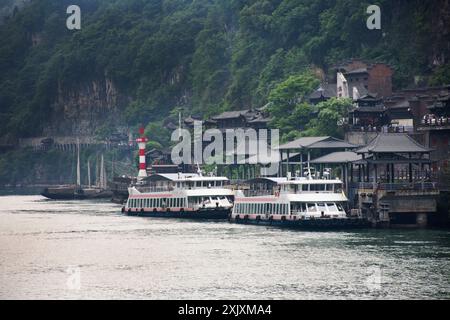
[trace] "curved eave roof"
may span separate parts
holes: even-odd
[[[424,147],[408,135],[403,133],[380,133],[377,137],[372,140],[368,145],[355,151],[359,154],[366,153],[427,153],[433,150]]]
[[[315,164],[332,164],[349,163],[361,160],[362,156],[352,151],[346,151],[342,152],[334,152],[310,161],[310,163]]]

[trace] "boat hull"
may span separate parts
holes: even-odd
[[[79,190],[73,187],[68,187],[66,188],[47,188],[41,192],[41,195],[49,199],[56,200],[78,200],[99,199],[104,199],[111,198],[113,194],[110,190],[83,189]]]
[[[218,209],[204,209],[193,211],[140,211],[142,210],[135,211],[129,210],[123,212],[130,216],[152,217],[163,218],[191,219],[206,220],[227,220],[231,212],[231,209],[226,209],[220,208]]]
[[[233,223],[266,226],[270,226],[293,229],[314,230],[333,230],[331,229],[340,230],[345,229],[368,228],[372,225],[370,223],[367,219],[357,218],[350,218],[342,219],[344,218],[335,219],[331,218],[327,219],[319,219],[297,220],[267,220],[263,219],[259,220],[253,219],[242,219],[230,218],[229,221]]]

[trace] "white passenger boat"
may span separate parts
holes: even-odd
[[[367,220],[357,216],[349,216],[345,210],[348,200],[343,191],[343,184],[341,180],[305,178],[259,178],[248,181],[250,187],[248,191],[238,191],[235,198],[235,203],[230,218],[231,222],[251,224],[272,225],[294,228],[306,228],[355,227],[368,226]]]
[[[156,217],[168,217],[198,219],[228,219],[233,204],[234,192],[229,186],[229,181],[227,177],[205,176],[200,173],[192,173],[154,174],[144,179],[141,184],[136,184],[128,189],[129,195],[128,199],[122,211],[129,215],[134,215]]]

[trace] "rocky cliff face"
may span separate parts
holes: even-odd
[[[77,86],[68,88],[58,83],[57,95],[52,106],[49,124],[44,130],[44,135],[90,135],[94,134],[98,128],[106,124],[110,124],[120,126],[122,121],[122,111],[127,103],[129,103],[129,98],[119,93],[118,89],[112,81],[108,78],[104,78],[81,83]]]

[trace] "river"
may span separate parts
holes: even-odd
[[[450,299],[450,230],[367,230],[331,232],[293,231],[267,227],[236,225],[225,222],[204,222],[122,216],[119,206],[106,201],[51,201],[35,195],[0,196],[0,298],[5,299]]]

